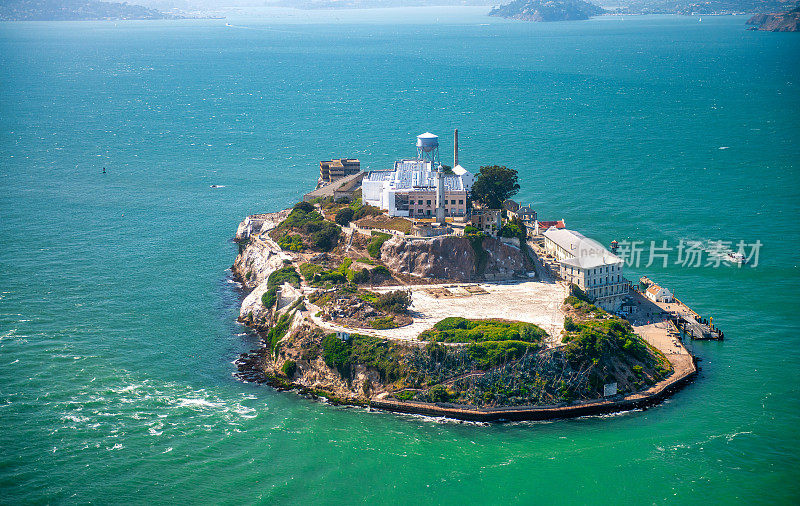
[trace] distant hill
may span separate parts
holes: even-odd
[[[620,7],[613,11],[625,14],[663,14],[702,15],[756,13],[766,13],[790,10],[796,0],[660,0],[619,0]]]
[[[765,31],[782,32],[796,32],[800,31],[800,2],[791,10],[782,12],[766,14],[757,14],[749,19],[746,23],[748,25],[754,25],[752,29]]]
[[[605,13],[604,9],[594,4],[581,0],[515,0],[508,4],[493,8],[488,15],[506,18],[540,22],[574,20],[583,20]]]
[[[175,19],[180,17],[141,6],[124,3],[106,2],[90,0],[1,0],[0,5],[0,21],[32,21],[89,20],[156,19]]]

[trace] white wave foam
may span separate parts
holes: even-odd
[[[221,404],[212,402],[205,399],[193,398],[179,398],[178,401],[178,407],[201,407],[216,408],[221,406]]]

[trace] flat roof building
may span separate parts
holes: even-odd
[[[437,187],[439,176],[437,169],[430,160],[416,159],[406,159],[396,161],[392,170],[378,171],[369,171],[362,182],[362,197],[365,203],[384,209],[390,216],[402,216],[414,218],[435,217],[437,200]],[[444,207],[446,216],[465,216],[467,211],[467,197],[475,176],[459,165],[458,171],[454,170],[454,174],[441,176],[441,180],[444,187]]]
[[[343,158],[324,161],[320,161],[320,182],[323,184],[327,184],[337,180],[338,179],[360,172],[360,161],[357,159],[351,159]]]

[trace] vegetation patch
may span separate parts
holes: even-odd
[[[483,241],[486,236],[481,231],[474,227],[468,226],[465,229],[465,237],[470,243],[476,257],[476,273],[481,277],[485,271],[486,265],[488,259],[488,254],[483,247]]]
[[[301,236],[294,234],[287,234],[282,237],[278,240],[278,244],[283,250],[294,251],[302,251],[305,247]]]
[[[448,317],[435,324],[434,327],[421,333],[420,339],[436,342],[465,343],[474,343],[490,341],[518,341],[528,343],[540,343],[548,334],[538,326],[529,323],[494,319],[480,320],[472,320],[459,317]]]
[[[398,314],[402,314],[406,313],[412,301],[411,290],[397,290],[380,294],[374,306],[380,310]]]
[[[393,317],[389,315],[380,317],[374,319],[369,322],[370,326],[375,329],[382,330],[397,328],[399,325],[395,321]]]
[[[311,246],[322,251],[329,251],[335,247],[341,235],[341,227],[327,220],[316,210],[312,204],[305,202],[297,203],[288,216],[270,235],[280,242],[290,231],[297,232],[309,237]]]
[[[371,240],[367,247],[367,250],[371,257],[376,259],[380,259],[380,250],[382,246],[386,241],[392,237],[390,234],[379,232],[373,231]]]
[[[263,293],[261,298],[262,304],[265,308],[269,309],[273,307],[277,299],[277,289],[282,285],[287,282],[296,287],[300,287],[300,277],[296,270],[291,266],[286,266],[271,273],[267,281],[267,291]]]

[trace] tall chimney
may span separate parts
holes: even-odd
[[[459,162],[458,161],[458,129],[455,129],[454,134],[454,163],[453,167],[458,166]]]

